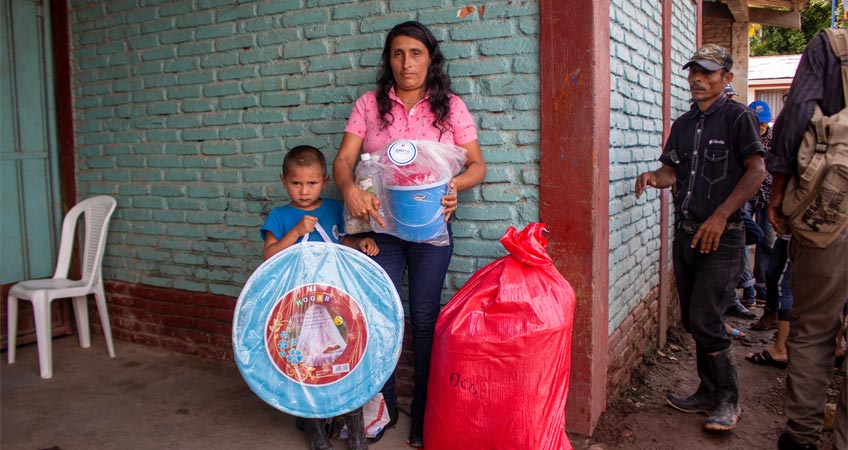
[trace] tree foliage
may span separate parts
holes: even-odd
[[[802,23],[802,29],[798,30],[764,25],[754,27],[750,40],[750,56],[764,56],[794,54],[802,53],[806,45],[818,32],[831,26],[831,0],[811,0],[809,9],[801,11]],[[845,17],[844,2],[840,0],[837,4],[836,17],[836,28],[845,28]]]

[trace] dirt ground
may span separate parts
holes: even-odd
[[[642,365],[633,372],[631,380],[618,400],[608,405],[592,439],[571,439],[576,450],[679,450],[684,449],[713,450],[774,450],[785,421],[783,414],[785,379],[785,370],[772,367],[759,366],[745,360],[746,354],[768,348],[773,340],[774,331],[752,331],[748,327],[753,321],[731,318],[727,322],[747,335],[742,338],[735,338],[732,349],[733,359],[736,364],[740,385],[740,400],[743,410],[740,425],[731,432],[720,434],[705,432],[702,427],[706,416],[678,412],[665,404],[665,394],[670,391],[679,394],[691,394],[697,386],[694,343],[690,335],[681,329],[670,329],[667,347],[644,357]],[[834,369],[828,403],[834,403],[838,385],[846,383],[844,369]],[[832,432],[825,429],[817,447],[826,450],[832,448]],[[762,307],[753,307],[756,314],[761,315]]]

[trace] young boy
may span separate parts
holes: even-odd
[[[316,222],[321,224],[333,242],[356,248],[371,256],[378,254],[379,250],[373,239],[343,236],[343,223],[342,206],[334,199],[323,199],[319,196],[329,181],[325,157],[318,149],[306,145],[296,147],[288,152],[283,163],[281,181],[291,200],[289,204],[272,210],[261,229],[264,241],[263,260],[267,260],[273,255],[294,244],[305,235],[309,234],[309,241],[322,241],[321,237],[315,230]]]
[[[308,240],[323,241],[314,224],[319,223],[333,242],[356,248],[373,257],[380,250],[372,238],[358,238],[344,235],[342,206],[333,199],[321,199],[320,194],[329,182],[325,157],[318,149],[310,146],[297,146],[288,152],[285,157],[280,177],[283,185],[291,200],[287,205],[273,209],[260,230],[264,239],[263,260],[267,260],[277,253],[295,244],[305,235],[309,235]],[[358,450],[367,449],[367,445],[361,407],[345,415],[344,419],[349,431],[348,448]],[[311,450],[323,450],[332,449],[326,427],[326,419],[300,419],[309,438]]]

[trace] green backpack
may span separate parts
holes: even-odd
[[[828,117],[824,116],[817,104],[808,128],[803,137],[797,156],[798,174],[789,180],[782,206],[783,213],[787,216],[787,224],[794,237],[816,247],[825,248],[839,236],[848,223],[848,156],[848,30],[827,29],[826,36],[834,53],[841,61],[842,84],[846,107],[837,113]]]

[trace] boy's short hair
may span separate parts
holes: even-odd
[[[314,147],[307,145],[300,145],[289,150],[284,159],[282,167],[282,173],[284,177],[295,167],[321,166],[323,176],[327,177],[327,165],[325,157],[321,151]]]

